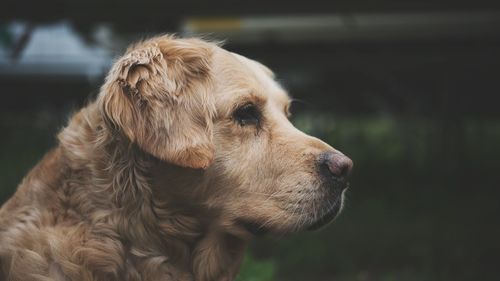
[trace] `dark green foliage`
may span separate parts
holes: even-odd
[[[269,259],[255,260],[252,256],[248,255],[244,258],[243,264],[236,281],[271,281],[275,280],[276,263],[273,259]]]

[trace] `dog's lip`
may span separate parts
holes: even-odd
[[[247,231],[253,235],[258,236],[262,236],[266,234],[270,231],[266,226],[265,228],[262,224],[249,220],[240,219],[236,222],[240,225]]]
[[[312,224],[306,228],[306,230],[311,231],[317,230],[328,224],[330,222],[337,216],[341,208],[342,204],[342,194],[340,194],[334,201],[331,205],[329,209],[322,217],[317,220]]]

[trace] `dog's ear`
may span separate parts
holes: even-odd
[[[166,36],[151,39],[131,48],[127,53],[114,64],[101,91],[99,99],[101,111],[105,121],[112,129],[120,131],[143,150],[162,160],[182,166],[194,168],[207,168],[213,160],[215,151],[212,134],[215,111],[213,99],[211,94],[210,63],[213,47],[204,41],[193,39],[176,39]]]

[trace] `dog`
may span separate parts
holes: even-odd
[[[59,143],[25,177],[14,195],[0,208],[0,279],[12,281],[47,280],[111,281],[115,280],[138,281],[229,281],[235,279],[247,244],[253,237],[266,234],[283,235],[304,230],[315,230],[330,222],[341,210],[348,177],[353,165],[350,159],[324,142],[297,130],[289,120],[290,97],[275,80],[273,72],[258,62],[225,50],[217,44],[199,39],[163,35],[142,41],[132,46],[113,65],[96,99],[71,117],[69,123],[58,135]]]

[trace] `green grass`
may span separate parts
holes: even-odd
[[[271,281],[275,280],[276,262],[271,259],[265,259],[257,260],[250,255],[246,255],[243,262],[242,267],[238,275],[236,281]]]

